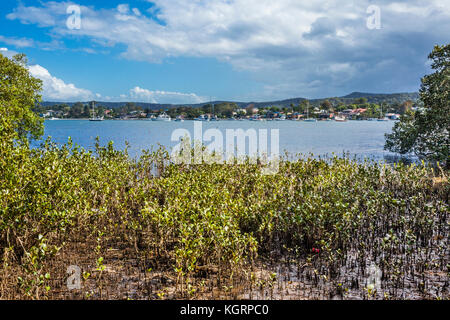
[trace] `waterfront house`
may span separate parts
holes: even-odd
[[[44,118],[49,118],[54,116],[55,115],[55,111],[53,110],[47,110],[47,112],[42,115]]]
[[[293,113],[291,119],[294,120],[299,120],[304,117],[304,115],[298,112],[294,112],[296,113]]]
[[[385,117],[391,120],[399,120],[400,118],[400,114],[388,113],[384,115],[386,116]]]
[[[334,113],[330,113],[325,111],[318,115],[319,120],[323,120],[332,119],[334,117]]]

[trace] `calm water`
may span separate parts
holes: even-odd
[[[270,121],[266,122],[244,121],[221,121],[217,122],[202,122],[204,132],[209,128],[216,128],[220,130],[225,138],[225,129],[236,129],[241,128],[245,130],[250,128],[259,129],[279,129],[280,152],[286,151],[290,154],[300,153],[305,154],[312,153],[316,156],[329,155],[333,153],[341,155],[345,152],[360,159],[367,158],[378,160],[389,159],[394,155],[383,150],[385,140],[384,135],[391,131],[395,121],[382,122],[372,121],[325,122],[321,121],[314,123],[291,121]],[[176,122],[135,121],[114,121],[92,122],[85,120],[58,120],[45,122],[45,137],[50,136],[57,143],[66,143],[69,136],[77,144],[85,148],[90,149],[94,146],[97,135],[103,145],[112,140],[116,148],[124,148],[127,141],[130,146],[129,151],[130,155],[135,156],[139,155],[142,149],[149,149],[160,144],[170,149],[178,143],[172,142],[171,137],[173,131],[178,128],[188,129],[193,137],[194,131],[194,121]]]

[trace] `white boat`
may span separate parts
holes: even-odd
[[[383,114],[383,104],[381,104],[380,109],[380,117],[376,120],[379,121],[388,121],[389,119],[384,115]]]
[[[95,111],[95,101],[93,101],[91,102],[92,106],[92,117],[88,120],[91,121],[97,121],[95,122],[103,121],[104,119],[103,115],[102,117],[100,117],[96,116]]]
[[[184,122],[184,120],[182,116],[177,116],[175,120],[177,122]]]
[[[155,118],[151,120],[155,121],[170,121],[172,120],[170,116],[165,113],[161,113],[163,114],[157,115],[159,116]]]
[[[199,121],[209,121],[209,120],[208,116],[204,115],[200,115],[199,117],[194,120]]]
[[[286,120],[286,116],[284,115],[280,116],[282,117],[276,118],[275,117],[275,121],[285,121]]]
[[[337,116],[333,119],[338,122],[343,122],[347,121],[347,118],[343,116]]]
[[[210,102],[212,106],[212,115],[209,120],[210,121],[219,121],[215,114],[215,105],[211,102]],[[211,101],[211,98],[210,99]]]
[[[317,122],[317,119],[313,118],[309,118],[309,106],[307,106],[307,118],[303,120],[306,122]]]
[[[96,117],[89,119],[89,121],[103,121],[104,119],[104,117]]]
[[[49,120],[52,120],[50,121],[57,120],[61,120],[59,118],[53,117],[48,119]]]

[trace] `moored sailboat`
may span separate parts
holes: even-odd
[[[91,102],[92,106],[92,117],[88,120],[90,121],[94,121],[98,122],[99,121],[103,121],[104,119],[103,115],[102,117],[100,117],[96,116],[95,111],[95,101],[93,101]]]

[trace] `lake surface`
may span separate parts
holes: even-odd
[[[333,122],[322,121],[316,122],[290,121],[219,121],[217,122],[202,122],[203,132],[210,128],[219,129],[225,138],[227,129],[267,129],[270,138],[270,129],[279,129],[279,149],[282,154],[285,150],[290,154],[307,154],[312,153],[316,156],[322,156],[334,154],[341,155],[345,152],[360,159],[367,158],[378,160],[391,160],[394,154],[384,151],[385,134],[390,132],[395,122],[361,121]],[[93,148],[97,135],[103,145],[113,140],[115,148],[123,149],[127,141],[129,145],[129,155],[138,156],[142,149],[150,149],[160,144],[170,149],[179,143],[171,141],[171,137],[174,130],[179,128],[188,129],[193,137],[194,133],[194,121],[174,122],[138,121],[114,121],[92,122],[85,120],[57,120],[55,121],[45,121],[45,137],[51,136],[54,142],[61,144],[66,143],[69,136],[77,144],[87,149]]]

